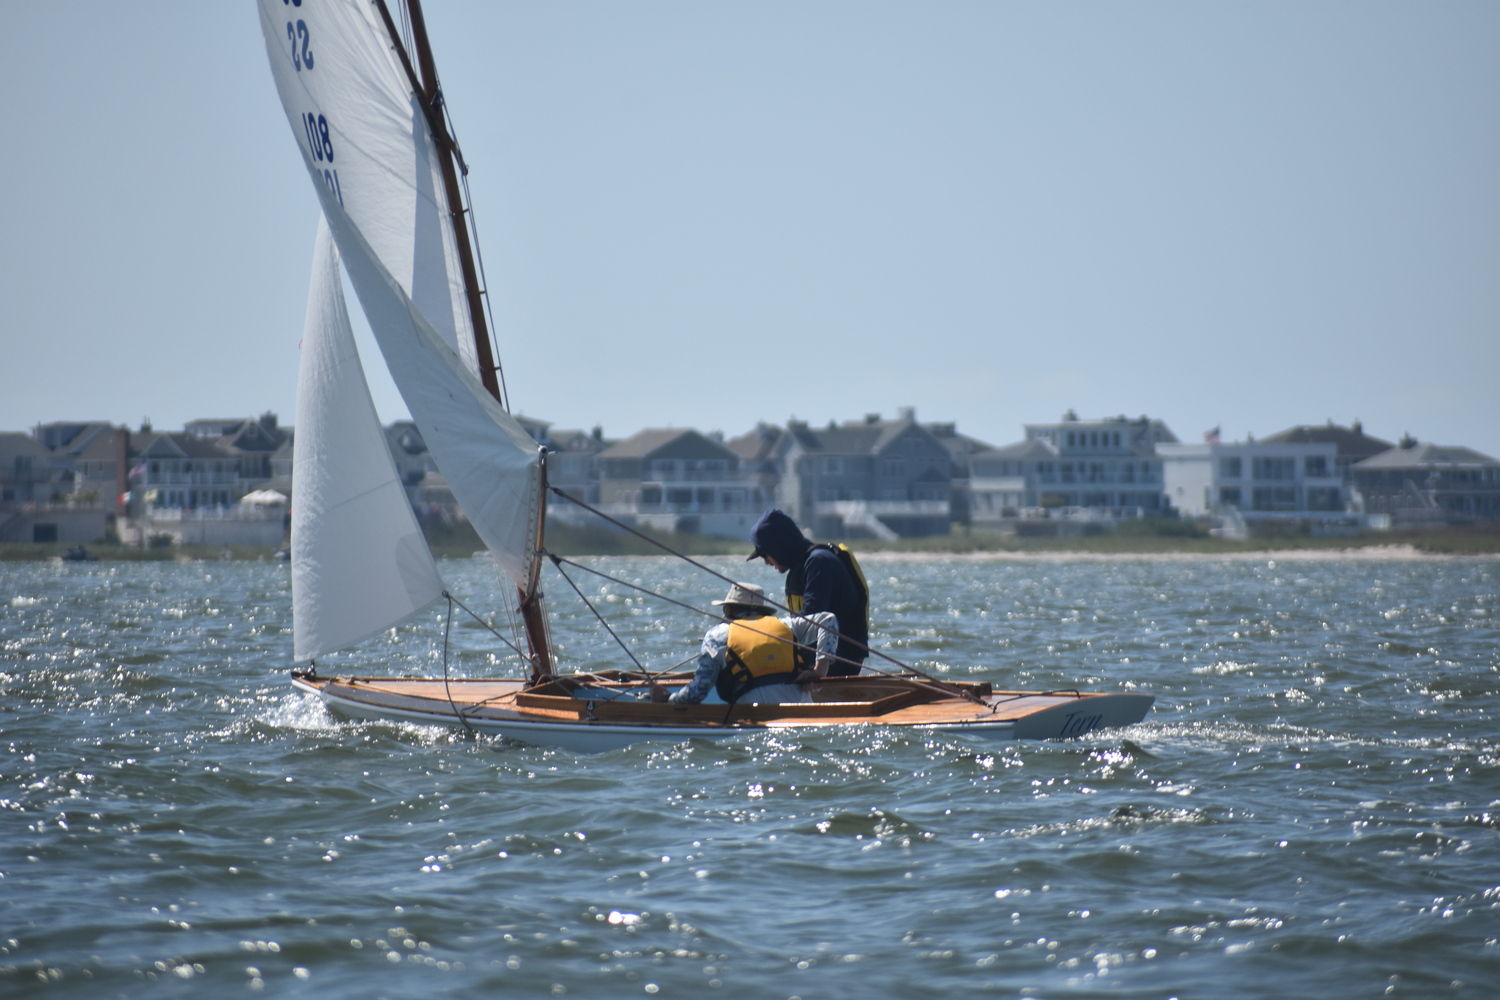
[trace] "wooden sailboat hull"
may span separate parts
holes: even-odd
[[[819,686],[812,703],[789,705],[670,705],[643,701],[644,682],[612,673],[558,679],[543,687],[529,689],[519,680],[461,680],[293,675],[294,686],[319,696],[330,708],[347,717],[438,725],[465,725],[477,731],[508,736],[528,743],[583,752],[604,752],[647,741],[718,740],[753,732],[868,726],[888,726],[943,731],[999,740],[1072,738],[1143,721],[1155,697],[1133,693],[993,692],[985,684],[934,685],[906,678],[865,677],[832,679]]]

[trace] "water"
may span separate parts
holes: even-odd
[[[287,567],[270,563],[0,565],[0,993],[7,997],[409,996],[1041,997],[1494,996],[1500,980],[1500,694],[1500,561],[1014,561],[869,560],[877,633],[896,656],[938,672],[1010,686],[1152,691],[1159,700],[1146,724],[1069,743],[992,744],[885,731],[747,737],[727,744],[681,743],[585,757],[440,729],[340,721],[291,689]],[[705,622],[575,571],[574,576],[649,666],[688,656]],[[441,669],[436,613],[328,665],[328,669],[418,673]],[[566,586],[547,584],[565,666],[621,666],[623,655]],[[593,564],[703,606],[724,587],[660,559],[612,559]],[[478,626],[455,627],[455,672],[512,669]],[[493,578],[482,562],[444,562],[444,576],[470,606],[492,608]],[[715,565],[776,589],[770,572],[727,559]]]

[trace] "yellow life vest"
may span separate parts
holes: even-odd
[[[792,629],[774,616],[730,621],[724,667],[720,670],[715,688],[726,703],[732,703],[752,688],[772,683],[789,683],[794,680],[799,664],[806,656],[799,656]]]

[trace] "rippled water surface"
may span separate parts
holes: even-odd
[[[341,721],[287,685],[291,649],[288,570],[272,563],[0,565],[0,993],[7,997],[412,996],[1040,997],[1495,996],[1500,979],[1500,695],[1500,563],[1493,561],[961,561],[869,560],[877,637],[893,655],[927,669],[1007,687],[1137,689],[1158,697],[1146,724],[1065,743],[992,744],[879,730],[653,745],[589,757],[440,729]],[[692,654],[703,620],[574,572],[649,667]],[[400,673],[441,671],[438,612],[340,658],[325,669]],[[623,655],[560,579],[547,585],[564,667],[622,666]],[[593,564],[701,606],[723,587],[660,559],[614,559]],[[476,625],[455,625],[454,671],[515,671]],[[492,608],[498,587],[484,562],[444,562],[447,582],[475,610]],[[776,588],[769,573],[729,559],[715,565]]]

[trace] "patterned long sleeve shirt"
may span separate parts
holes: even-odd
[[[724,668],[729,632],[729,622],[714,625],[704,636],[693,679],[670,696],[670,701],[677,704],[700,704],[715,688],[719,673]],[[790,628],[797,644],[816,649],[816,659],[832,658],[838,645],[838,625],[836,616],[830,612],[820,612],[812,615],[783,617],[778,620]],[[756,698],[769,704],[779,688],[797,688],[796,684],[770,685],[755,692]]]

